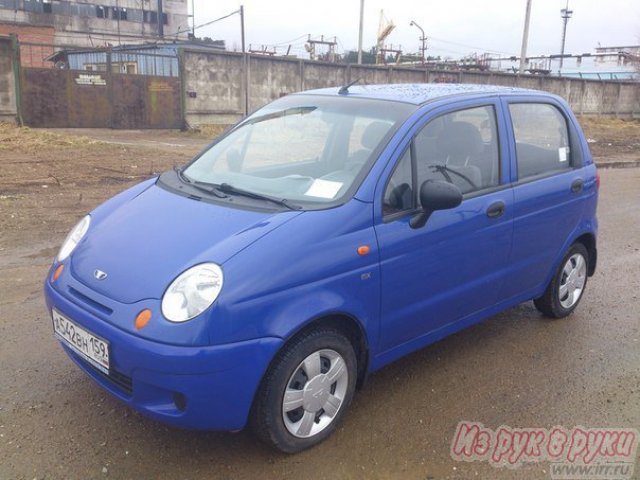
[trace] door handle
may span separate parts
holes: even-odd
[[[571,187],[571,191],[574,193],[578,193],[582,191],[584,186],[584,181],[581,179],[577,179],[572,183]]]
[[[489,206],[486,212],[487,216],[490,218],[497,218],[503,215],[505,211],[505,203],[501,201],[497,201]]]

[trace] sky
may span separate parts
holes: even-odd
[[[498,55],[519,55],[522,39],[526,0],[365,0],[363,47],[366,51],[375,44],[381,8],[385,17],[395,24],[396,28],[386,40],[386,44],[401,45],[405,53],[419,52],[421,31],[409,25],[412,20],[423,28],[428,38],[427,54],[457,58],[474,52]],[[287,45],[292,44],[291,53],[306,57],[304,46],[308,33],[314,38],[337,38],[339,52],[357,49],[360,0],[271,0],[193,0],[195,4],[195,23],[200,25],[237,10],[240,4],[244,4],[247,47],[276,46],[278,53],[285,54]],[[574,12],[567,29],[566,52],[575,54],[591,52],[598,46],[620,46],[640,44],[640,0],[569,0],[569,8]],[[560,10],[565,7],[566,0],[532,0],[532,8],[528,52],[529,56],[560,52],[562,25]],[[240,49],[240,25],[239,16],[235,15],[214,24],[197,30],[197,35],[226,40],[228,50]]]

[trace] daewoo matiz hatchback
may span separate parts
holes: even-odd
[[[82,219],[64,242],[44,285],[56,337],[76,364],[110,393],[148,416],[179,427],[235,431],[250,423],[260,439],[288,453],[311,447],[329,436],[346,412],[356,389],[366,376],[398,358],[512,306],[530,300],[548,317],[565,317],[575,309],[596,266],[596,207],[599,181],[591,155],[575,116],[561,98],[538,91],[488,86],[422,84],[329,88],[286,96],[258,110],[212,144],[187,165],[148,180],[112,198]]]

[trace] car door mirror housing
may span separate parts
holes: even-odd
[[[443,181],[431,180],[427,180],[421,185],[420,192],[420,202],[423,210],[410,219],[410,226],[413,228],[420,228],[424,226],[429,217],[435,211],[455,208],[462,203],[462,194],[460,190],[456,185]]]

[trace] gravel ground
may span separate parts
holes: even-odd
[[[83,132],[93,138],[78,138],[56,133],[30,132],[19,134],[0,131],[0,367],[0,479],[193,479],[270,478],[549,479],[549,463],[529,464],[517,470],[497,469],[483,463],[455,462],[448,454],[453,434],[460,420],[477,421],[492,429],[504,424],[516,427],[640,427],[640,195],[640,168],[602,170],[598,273],[590,280],[582,303],[570,318],[556,322],[542,318],[531,303],[523,304],[401,360],[374,375],[357,396],[342,426],[331,439],[314,449],[291,457],[275,453],[262,446],[248,433],[208,433],[177,430],[146,419],[110,397],[73,365],[53,337],[50,318],[44,306],[40,285],[65,233],[82,215],[112,195],[145,177],[185,161],[205,144],[204,138],[172,132]]]

